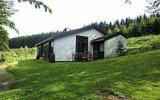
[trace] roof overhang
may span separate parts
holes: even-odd
[[[102,37],[100,37],[91,41],[91,43],[93,43],[105,41],[115,37],[121,35],[126,38],[124,35],[125,34],[119,33],[111,33],[113,34],[109,34]]]
[[[55,39],[52,37],[49,38],[35,45],[36,47],[47,43],[50,42],[51,42]]]

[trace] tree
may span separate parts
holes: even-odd
[[[125,0],[125,3],[131,4],[131,0]]]
[[[126,52],[126,47],[125,49],[124,45],[122,41],[119,41],[118,44],[116,52],[117,52],[118,56],[121,56],[125,54]]]
[[[0,0],[0,43],[1,41],[0,46],[0,51],[5,50],[9,49],[8,48],[8,33],[4,28],[4,26],[7,26],[11,28],[12,29],[16,30],[17,31],[16,27],[15,29],[15,24],[7,18],[10,17],[13,13],[14,15],[14,10],[12,9],[13,3],[13,1],[8,1]]]
[[[8,17],[9,17],[14,14],[14,10],[12,9],[13,3],[13,1],[8,1],[0,0],[0,27],[4,27],[2,26],[4,25],[16,30],[15,25],[13,22],[8,19]]]
[[[112,34],[112,32],[110,28],[109,28],[107,32],[107,34]]]
[[[45,4],[41,1],[35,0],[18,0],[18,2],[29,2],[30,4],[36,6],[34,7],[40,9],[42,6],[45,10],[45,12],[50,11],[48,12],[52,13],[52,9],[50,8]]]
[[[120,32],[125,34],[129,33],[125,25],[120,25],[119,30],[120,28]]]
[[[14,4],[13,0],[8,1],[10,0],[5,1],[7,0],[0,0],[0,51],[4,50],[8,50],[8,39],[9,41],[8,37],[8,33],[4,28],[4,26],[7,26],[11,28],[12,29],[13,29],[18,33],[19,33],[15,26],[14,22],[10,21],[8,18],[15,13],[15,10],[13,9],[12,8]],[[35,8],[41,8],[42,5],[47,13],[48,10],[51,14],[52,11],[49,7],[42,2],[41,1],[33,0],[17,0],[20,2],[28,2],[32,5],[33,3],[35,6]]]
[[[147,6],[148,9],[150,13],[160,13],[160,0],[147,0],[149,4],[149,6]]]
[[[9,41],[8,36],[7,30],[6,32],[5,29],[2,27],[0,27],[0,51],[2,51],[9,50],[8,45],[8,39]]]
[[[121,32],[120,31],[120,30],[116,24],[115,27],[113,31],[115,33]]]
[[[160,0],[146,0],[149,4],[149,6],[147,6],[149,14],[150,13],[160,13]],[[131,3],[132,0],[126,0],[126,3],[132,4]]]

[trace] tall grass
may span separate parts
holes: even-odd
[[[128,54],[131,54],[143,52],[157,49],[160,49],[160,35],[152,35],[148,36],[138,37],[128,39],[127,42]]]
[[[0,59],[1,59],[0,63],[11,63],[15,62],[19,60],[34,59],[36,54],[36,49],[35,48],[31,48],[23,47],[25,48],[13,49],[8,50],[10,51],[6,51],[2,52],[1,50],[0,55]]]

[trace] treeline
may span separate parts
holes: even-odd
[[[34,45],[54,35],[54,33],[52,32],[48,32],[50,33],[44,33],[36,35],[27,36],[23,36],[15,38],[10,39],[9,42],[9,47],[12,48],[16,48],[25,47],[26,46],[30,48],[36,46]]]
[[[142,16],[138,16],[137,18],[133,19],[128,18],[120,20],[120,21],[118,20],[113,23],[106,24],[106,22],[94,23],[90,24],[98,28],[103,31],[107,34],[108,33],[116,33],[120,32],[125,34],[123,35],[127,35],[125,36],[129,38],[132,37],[137,37],[146,35],[155,34],[160,34],[160,14],[156,14],[148,16],[148,18],[145,14]]]
[[[118,33],[120,32],[125,34],[127,38],[133,37],[137,37],[146,35],[155,34],[160,34],[160,14],[156,14],[148,16],[146,16],[145,14],[142,16],[138,16],[138,17],[134,19],[128,18],[120,20],[120,21],[118,20],[113,23],[109,22],[111,23],[102,22],[98,23],[93,23],[89,25],[83,27],[92,26],[93,26],[99,29],[107,34],[114,33]],[[29,47],[34,47],[35,45],[36,44],[56,34],[58,32],[50,32],[48,33],[44,33],[36,35],[29,36],[25,36],[16,38],[13,38],[9,40],[9,47],[12,48],[16,48],[28,46]]]

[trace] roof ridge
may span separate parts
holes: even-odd
[[[55,33],[55,35],[35,45],[37,46],[41,44],[47,43],[46,42],[51,40],[51,41],[62,37],[69,36],[70,35],[79,33],[85,31],[92,29],[96,29],[97,30],[101,33],[104,33],[102,32],[94,26],[88,26],[84,27],[72,30],[63,32],[59,32]]]

